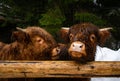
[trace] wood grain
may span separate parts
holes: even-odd
[[[86,64],[82,64],[74,61],[0,61],[0,78],[26,78],[24,77],[31,78],[43,78],[50,77],[61,78],[59,77],[64,78],[80,78],[97,77],[120,77],[120,62],[90,62]]]

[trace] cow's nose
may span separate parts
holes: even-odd
[[[78,49],[83,47],[83,44],[81,44],[73,43],[72,47],[74,48],[78,48]]]
[[[84,48],[84,44],[81,42],[73,42],[70,47],[71,51],[81,52]]]

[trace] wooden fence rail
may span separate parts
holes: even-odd
[[[61,78],[59,77],[68,78],[78,78],[95,77],[120,77],[120,62],[90,62],[86,64],[81,64],[74,61],[0,61],[0,78],[23,78],[27,77],[32,78],[43,78],[50,77]]]

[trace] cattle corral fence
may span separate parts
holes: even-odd
[[[79,78],[96,77],[120,77],[120,62],[90,62],[86,64],[84,64],[78,63],[74,61],[0,61],[0,78],[26,78],[24,77],[31,78],[45,78],[49,77],[49,78],[53,77],[58,78]]]

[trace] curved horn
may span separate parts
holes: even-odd
[[[114,29],[111,27],[107,27],[109,28],[102,28],[98,30],[103,31]]]
[[[65,27],[60,28],[62,29],[69,30],[71,28]]]
[[[70,28],[66,27],[62,27],[61,30],[61,31],[68,32]]]
[[[19,27],[16,27],[17,30],[25,32],[26,30]]]

